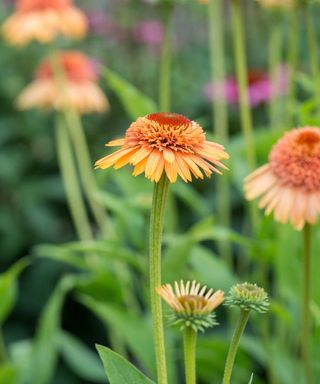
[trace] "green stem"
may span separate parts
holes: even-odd
[[[186,327],[184,331],[184,350],[185,368],[185,372],[186,384],[196,384],[196,348],[197,332],[195,331],[190,327]]]
[[[4,340],[3,333],[2,329],[0,329],[0,365],[6,362],[8,357],[7,354]]]
[[[310,68],[313,79],[316,104],[316,109],[318,117],[320,117],[320,93],[319,70],[318,65],[319,67],[318,48],[317,37],[314,25],[312,14],[312,10],[311,6],[309,2],[305,2],[303,9],[307,38],[309,52]]]
[[[60,168],[65,189],[67,199],[72,219],[79,237],[83,241],[92,240],[93,236],[87,215],[79,184],[77,181],[77,173],[74,164],[71,143],[66,128],[62,122],[61,116],[57,116],[56,136],[57,150]]]
[[[225,366],[224,376],[223,379],[222,384],[230,384],[231,377],[235,359],[241,337],[243,333],[250,315],[250,311],[242,310],[241,308],[239,319],[237,325],[231,341],[226,361]]]
[[[279,128],[280,122],[280,110],[281,104],[279,101],[279,72],[282,59],[282,29],[281,16],[275,13],[271,19],[271,32],[269,42],[269,76],[271,80],[272,88],[272,93],[270,102],[269,106],[270,122],[270,128],[275,130]]]
[[[93,214],[102,234],[106,236],[110,236],[110,223],[104,207],[96,199],[98,193],[98,189],[96,183],[93,172],[93,167],[86,138],[79,114],[75,110],[69,109],[65,109],[64,114],[72,141],[79,168],[79,172],[85,194]]]
[[[220,84],[223,86],[226,76],[225,66],[225,53],[223,29],[223,0],[210,0],[208,4],[209,43],[211,67],[211,78],[212,84]],[[228,112],[226,100],[224,92],[221,92],[221,96],[217,97],[213,97],[212,107],[214,131],[216,138],[219,143],[226,144],[228,140]],[[230,227],[230,193],[229,180],[225,177],[217,179],[217,205],[219,221],[224,227]],[[230,266],[232,265],[231,250],[231,246],[230,242],[220,242],[219,246],[222,257],[227,260]]]
[[[154,185],[153,199],[152,203],[150,223],[150,293],[154,340],[155,348],[158,384],[167,384],[167,374],[164,333],[162,309],[161,297],[156,292],[156,287],[161,286],[161,249],[163,226],[164,213],[169,183],[167,176],[164,173],[159,182]]]
[[[313,382],[312,378],[312,374],[310,356],[311,345],[310,340],[310,331],[311,327],[310,320],[310,311],[309,307],[310,299],[311,275],[311,226],[306,223],[303,232],[304,245],[303,266],[303,299],[302,322],[302,338],[301,342],[302,346],[302,352],[305,371],[305,375],[306,383],[310,384]]]
[[[170,80],[171,72],[171,21],[173,10],[173,5],[170,3],[163,5],[163,10],[164,14],[163,18],[164,32],[164,36],[162,46],[161,62],[160,73],[159,96],[159,103],[160,111],[169,112],[171,108],[171,78]]]
[[[241,0],[232,0],[232,13],[233,37],[235,57],[237,80],[239,92],[240,114],[243,133],[245,141],[247,162],[251,171],[255,169],[256,165],[256,154],[253,134],[252,119],[249,99],[248,88],[247,65],[244,36],[244,30],[241,12]]]
[[[289,28],[290,34],[289,38],[288,61],[288,87],[286,112],[287,114],[287,124],[292,124],[292,112],[294,108],[294,104],[296,95],[296,84],[295,80],[298,62],[299,50],[299,32],[298,34],[299,19],[298,6],[291,10],[289,17]]]

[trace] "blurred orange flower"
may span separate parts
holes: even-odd
[[[273,10],[290,9],[294,8],[296,4],[296,0],[257,0],[258,3],[263,7],[267,9]]]
[[[320,128],[316,127],[305,127],[292,130],[284,135],[276,144],[270,153],[269,159],[269,163],[261,167],[246,178],[244,187],[247,200],[251,200],[262,195],[259,205],[260,208],[264,208],[267,215],[274,211],[275,220],[284,223],[291,221],[292,225],[298,230],[302,229],[306,223],[315,224],[320,210]]]
[[[54,75],[52,65],[49,59],[44,60],[40,65],[36,73],[35,80],[28,86],[24,89],[18,98],[17,102],[19,109],[29,109],[35,107],[47,109],[62,109],[66,107],[71,107],[75,109],[80,113],[101,112],[109,108],[109,104],[107,98],[97,84],[98,77],[93,64],[89,58],[80,52],[76,51],[70,51],[59,54],[58,58],[60,66],[64,73],[63,81],[60,85]]]
[[[3,26],[3,34],[6,40],[11,44],[21,46],[26,45],[34,40],[43,43],[48,43],[55,39],[59,34],[74,38],[83,38],[87,30],[87,20],[85,14],[80,10],[72,5],[72,0],[18,0],[16,4],[16,10],[5,22]]]
[[[206,176],[211,176],[212,172],[221,173],[215,166],[227,169],[220,161],[222,159],[228,159],[229,155],[225,152],[223,146],[207,140],[202,128],[196,123],[181,115],[173,113],[162,112],[151,114],[147,116],[139,118],[129,127],[124,138],[109,142],[106,146],[122,146],[119,150],[103,158],[96,162],[96,168],[105,169],[113,165],[115,169],[120,168],[129,163],[134,166],[133,176],[136,176],[144,172],[146,177],[152,181],[158,182],[164,171],[172,184],[176,181],[178,174],[186,182],[192,181],[192,174],[197,178],[203,179],[203,171]]]

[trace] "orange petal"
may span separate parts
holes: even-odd
[[[175,157],[174,153],[171,149],[165,148],[163,150],[164,159],[169,163],[171,163],[175,161]]]
[[[167,176],[171,183],[177,182],[176,181],[178,172],[176,162],[171,163],[165,162],[165,169]]]
[[[162,156],[159,150],[155,149],[154,149],[149,156],[147,160],[145,172],[147,178],[152,178],[154,172],[156,171],[157,165],[159,161]]]
[[[125,138],[121,138],[119,139],[113,140],[109,142],[106,144],[104,145],[107,146],[121,146],[125,144]]]

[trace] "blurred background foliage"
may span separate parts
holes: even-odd
[[[15,108],[15,99],[23,87],[31,80],[37,64],[46,53],[46,48],[35,44],[23,49],[13,49],[0,39],[0,163],[1,192],[0,233],[1,237],[0,318],[8,357],[0,368],[0,384],[78,384],[107,382],[95,348],[94,343],[107,345],[128,358],[152,378],[155,374],[147,289],[147,237],[152,185],[142,177],[133,178],[128,169],[95,173],[101,189],[98,197],[112,217],[114,237],[107,241],[102,238],[86,243],[77,242],[67,207],[53,142],[54,123],[52,114],[38,111],[20,112]],[[227,290],[238,280],[256,281],[265,286],[272,299],[272,313],[263,319],[253,316],[248,331],[243,339],[234,374],[236,384],[247,383],[253,371],[255,383],[302,383],[300,361],[295,357],[298,346],[301,260],[301,242],[292,227],[276,225],[271,218],[262,218],[255,239],[248,229],[248,207],[243,198],[242,179],[248,172],[243,138],[240,133],[238,108],[231,104],[229,117],[231,137],[225,145],[232,157],[229,163],[230,171],[223,176],[229,179],[231,187],[232,228],[226,228],[217,223],[216,178],[187,185],[179,180],[172,188],[176,208],[168,213],[164,241],[163,281],[171,282],[177,279],[196,279],[213,288]],[[110,100],[111,110],[108,114],[84,117],[84,124],[92,158],[98,160],[105,152],[103,144],[112,138],[122,135],[132,120],[157,108],[160,43],[143,41],[137,32],[139,22],[159,19],[159,7],[138,0],[112,1],[91,0],[77,2],[87,13],[90,23],[90,32],[86,40],[76,43],[63,40],[59,41],[60,48],[78,48],[108,68],[101,71],[100,83]],[[206,8],[192,1],[176,6],[174,18],[172,92],[173,110],[200,122],[211,137],[213,133],[210,104],[203,91],[210,78]],[[221,377],[235,315],[222,308],[218,314],[220,326],[200,338],[198,353],[199,383],[218,383]],[[266,48],[272,17],[252,2],[245,2],[246,33],[250,68],[267,72]],[[305,45],[301,42],[299,71],[296,78],[299,98],[292,107],[293,117],[297,125],[318,123],[313,115],[312,84],[307,72],[304,53]],[[268,103],[264,103],[253,109],[256,142],[259,164],[265,162],[270,148],[281,133],[268,126]],[[313,255],[313,289],[314,355],[319,356],[320,291],[318,275],[319,267],[319,231],[316,227]],[[179,333],[169,330],[170,374],[172,383],[178,383],[182,373],[181,349]],[[234,74],[228,6],[227,2],[224,23],[227,45],[227,74]],[[232,243],[233,258],[231,264],[219,256],[218,242]],[[12,2],[3,0],[0,5],[0,22],[12,12]],[[314,363],[315,378],[320,376],[319,358]],[[283,14],[283,33],[287,39],[288,27]],[[260,281],[263,269],[268,280]]]

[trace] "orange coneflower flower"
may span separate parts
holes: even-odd
[[[305,127],[292,130],[287,133],[276,143],[271,152],[269,158],[269,163],[259,168],[245,179],[245,184],[244,188],[247,199],[252,200],[259,196],[262,196],[258,207],[265,209],[266,214],[270,214],[273,210],[275,215],[275,220],[284,223],[290,221],[295,228],[300,230],[304,227],[305,223],[315,224],[320,208],[320,128],[316,127]]]
[[[4,36],[9,43],[13,45],[25,45],[29,43],[33,40],[43,43],[47,43],[53,40],[60,34],[75,38],[81,38],[85,36],[87,29],[87,22],[85,14],[80,10],[72,5],[72,0],[18,0],[16,4],[16,10],[5,22],[3,26],[3,32]]]
[[[139,118],[129,127],[124,138],[109,142],[106,146],[122,146],[119,150],[103,158],[96,162],[96,168],[105,169],[113,165],[115,169],[120,168],[129,163],[134,166],[133,176],[136,176],[144,172],[146,177],[153,181],[158,182],[164,171],[171,183],[176,181],[178,173],[185,182],[192,181],[192,174],[197,178],[203,179],[203,171],[206,176],[210,176],[212,172],[222,173],[212,164],[227,169],[220,161],[222,159],[228,159],[229,155],[224,151],[224,147],[220,145],[206,140],[205,134],[200,126],[195,122],[181,115],[173,113],[162,112],[152,114]]]
[[[64,78],[62,84],[55,78],[52,64],[49,59],[44,60],[40,65],[36,73],[35,80],[22,91],[17,101],[18,106],[22,109],[29,109],[34,107],[38,107],[46,109],[62,109],[65,107],[72,107],[81,113],[100,112],[106,110],[109,105],[107,98],[97,84],[97,74],[91,60],[86,56],[80,52],[74,51],[70,51],[59,54],[58,59],[60,66],[64,73]]]

